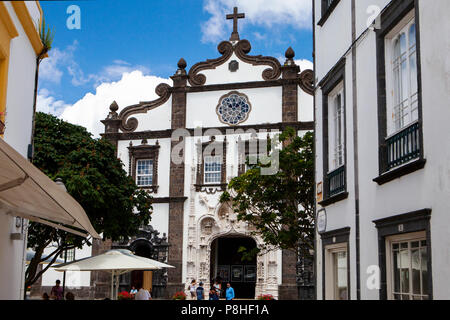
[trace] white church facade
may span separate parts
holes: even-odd
[[[173,85],[161,84],[156,89],[159,99],[130,106],[119,106],[113,102],[109,116],[102,121],[105,125],[104,137],[117,146],[117,156],[122,160],[126,169],[139,186],[151,193],[154,199],[150,233],[157,231],[169,244],[167,262],[176,268],[168,270],[166,291],[169,295],[179,291],[187,291],[187,284],[193,279],[203,283],[207,293],[213,279],[219,276],[224,283],[230,281],[235,289],[237,297],[254,298],[261,294],[270,294],[279,299],[297,298],[296,271],[295,255],[277,249],[260,256],[251,261],[242,262],[236,252],[241,245],[249,249],[262,244],[260,237],[253,235],[250,226],[237,220],[236,214],[218,201],[230,180],[245,171],[245,159],[249,154],[249,146],[252,141],[262,142],[289,126],[295,128],[299,134],[313,129],[312,90],[312,70],[300,70],[293,60],[295,54],[291,48],[286,53],[286,61],[283,65],[274,57],[248,55],[251,49],[250,41],[240,39],[237,30],[237,18],[244,16],[236,13],[229,17],[234,19],[235,26],[230,40],[221,42],[218,46],[220,57],[197,63],[187,70],[187,64],[182,58],[178,63],[178,69],[172,77]],[[143,238],[135,237],[127,246],[144,255],[152,250]],[[153,275],[133,273],[125,280],[124,284],[145,283],[150,287]]]
[[[450,2],[446,0],[369,0],[314,0],[316,166],[317,220],[316,255],[317,299],[395,299],[399,300],[422,299],[448,299],[450,295],[450,207],[448,199],[450,192],[450,132],[448,124],[450,113],[448,106],[450,99],[449,72],[450,24],[447,16],[450,11]]]

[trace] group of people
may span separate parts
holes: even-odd
[[[60,284],[60,280],[56,280],[55,285],[56,286],[53,286],[49,295],[45,292],[43,293],[42,298],[44,300],[51,300],[49,299],[56,300],[64,300],[64,294],[63,289]],[[75,300],[75,295],[71,292],[67,292],[65,296],[65,300]]]
[[[194,278],[189,285],[188,288],[192,300],[204,300],[205,298],[203,284],[201,281],[197,287],[196,282]],[[222,292],[222,284],[216,279],[210,289],[209,294],[209,300],[219,300],[221,296]],[[234,300],[235,296],[234,290],[229,282],[227,282],[227,286],[225,290],[225,300]]]
[[[130,291],[130,295],[135,299],[133,300],[152,300],[151,293],[149,290],[142,288],[142,286],[141,285],[138,291],[133,285]]]

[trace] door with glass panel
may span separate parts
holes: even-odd
[[[393,238],[388,243],[390,259],[390,265],[388,270],[389,288],[389,299],[402,300],[425,300],[429,298],[428,283],[428,262],[427,241],[425,236],[413,238]]]
[[[327,270],[328,275],[326,278],[327,283],[326,286],[326,298],[330,300],[348,300],[348,265],[347,246],[345,243],[345,246],[341,246],[328,249]]]

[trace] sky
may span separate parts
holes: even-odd
[[[233,21],[225,19],[225,14],[232,13],[234,5],[247,16],[239,21],[240,38],[249,40],[252,46],[251,55],[261,54],[275,57],[284,62],[284,53],[290,45],[296,53],[296,59],[303,68],[312,67],[312,57],[311,0],[96,0],[74,1],[41,1],[45,19],[55,36],[49,56],[40,65],[37,110],[54,114],[67,121],[84,126],[97,137],[104,127],[99,121],[107,116],[111,102],[116,100],[120,108],[143,101],[157,98],[154,89],[161,82],[171,83],[170,77],[176,70],[178,61],[182,56],[188,63],[187,71],[195,63],[220,56],[216,47],[221,41],[229,39]],[[74,21],[79,9],[79,19]]]

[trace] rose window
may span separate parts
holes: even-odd
[[[236,92],[232,92],[222,97],[216,110],[218,115],[221,122],[231,125],[236,125],[243,122],[247,120],[250,110],[251,110],[251,106],[246,95]]]

